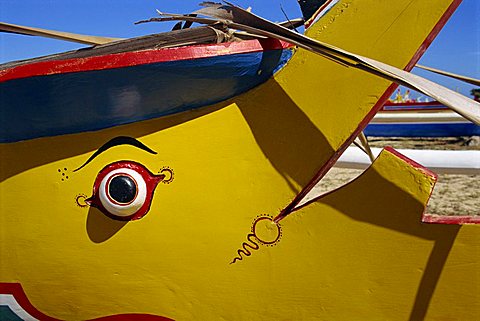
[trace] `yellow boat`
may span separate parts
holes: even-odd
[[[122,92],[104,92],[118,101],[115,113],[122,121],[75,129],[67,125],[81,117],[65,103],[63,119],[50,119],[55,126],[42,129],[41,113],[21,113],[22,105],[11,107],[20,116],[39,126],[12,127],[0,145],[1,167],[0,317],[47,320],[165,320],[475,320],[480,314],[479,270],[480,229],[475,218],[434,217],[423,214],[435,182],[436,175],[390,149],[384,150],[370,168],[356,180],[339,189],[302,204],[303,196],[316,184],[381,107],[395,88],[389,81],[277,41],[271,49],[294,55],[264,82],[244,92],[209,105],[136,119],[131,107],[142,110],[134,87],[126,83]],[[305,33],[310,37],[406,70],[411,69],[461,1],[454,0],[426,0],[366,1],[325,1]],[[26,80],[41,83],[59,75],[75,77],[97,72],[95,65],[73,66],[64,62],[34,61],[39,70],[24,64],[7,65],[0,73],[2,89],[2,109],[9,104],[7,89]],[[99,116],[88,108],[98,108],[86,92],[82,97],[84,118]],[[213,56],[228,54],[229,45],[214,45]],[[159,49],[151,55],[171,55],[172,49]],[[258,47],[267,40],[251,40]],[[113,66],[113,72],[126,65]]]

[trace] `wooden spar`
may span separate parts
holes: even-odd
[[[206,26],[201,26],[196,28],[182,29],[169,32],[150,35],[134,38],[126,39],[122,41],[114,42],[98,45],[87,50],[80,50],[72,51],[19,61],[14,61],[0,65],[0,69],[6,69],[33,63],[50,61],[74,59],[85,58],[113,54],[126,53],[157,48],[170,48],[192,45],[216,43],[231,41],[231,36],[228,34],[212,27]]]
[[[215,24],[222,23],[230,27],[246,31],[250,33],[273,38],[289,42],[309,51],[313,52],[343,65],[360,69],[391,81],[418,91],[435,99],[449,107],[474,123],[480,126],[480,104],[447,88],[426,79],[373,59],[361,56],[331,45],[294,32],[286,28],[266,20],[230,3],[226,2],[229,6],[219,5],[212,5],[194,12],[198,14],[210,16],[221,20],[183,16],[162,13],[163,18],[154,18],[149,21],[183,20],[209,24]]]
[[[480,80],[474,78],[461,75],[437,69],[417,64],[416,67],[432,72],[445,76],[453,78],[459,80],[478,86],[480,86]]]
[[[116,38],[96,36],[78,34],[38,28],[23,26],[19,25],[0,22],[0,31],[20,34],[34,36],[39,36],[61,40],[69,41],[79,43],[90,45],[99,45],[121,40],[124,38]]]
[[[375,158],[375,157],[373,154],[369,144],[368,140],[363,131],[358,135],[357,139],[358,138],[363,148],[362,150],[367,154],[372,164]]]

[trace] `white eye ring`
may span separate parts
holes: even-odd
[[[116,216],[123,217],[127,217],[134,214],[144,205],[147,194],[147,189],[145,181],[141,175],[134,170],[127,168],[121,168],[112,171],[105,176],[100,183],[99,192],[99,198],[104,208],[110,213]],[[109,194],[109,182],[116,176],[120,176],[122,175],[129,177],[133,180],[136,185],[136,197],[131,201],[124,204],[114,201]]]

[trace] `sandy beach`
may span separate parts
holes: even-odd
[[[438,176],[438,180],[427,208],[427,213],[431,214],[448,215],[480,215],[480,175],[460,175],[444,174]],[[397,149],[416,149],[455,150],[480,150],[480,137],[440,138],[369,138],[370,146],[377,147],[391,146]],[[316,193],[328,191],[344,184],[360,174],[363,170],[332,168],[316,188]]]

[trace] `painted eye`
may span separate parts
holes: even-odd
[[[101,180],[99,191],[99,199],[105,209],[111,214],[122,217],[128,217],[136,213],[144,204],[146,200],[147,188],[145,181],[139,173],[129,168],[121,168],[110,172]]]
[[[93,195],[84,202],[101,210],[105,215],[118,220],[134,220],[143,217],[149,210],[154,191],[159,182],[165,179],[165,174],[154,175],[142,165],[134,162],[124,161],[109,164],[99,172],[95,181],[93,189]]]

